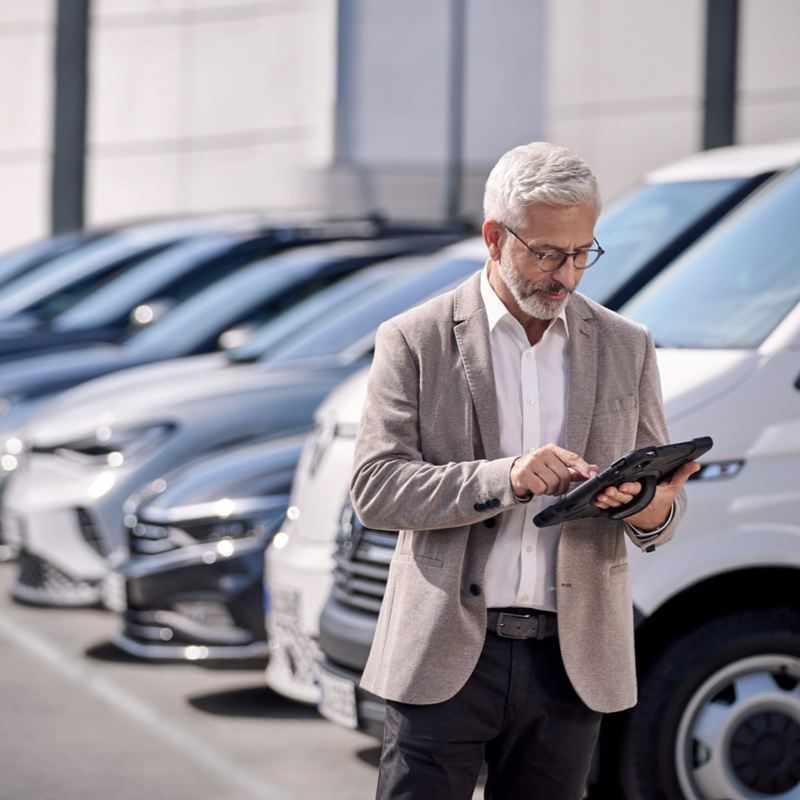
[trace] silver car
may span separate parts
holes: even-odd
[[[420,258],[371,292],[348,303],[328,306],[300,335],[283,337],[260,356],[239,350],[233,359],[218,355],[167,363],[111,377],[64,395],[56,406],[35,419],[25,432],[29,448],[8,483],[3,502],[3,529],[21,545],[19,577],[13,591],[18,598],[33,602],[70,605],[95,604],[100,598],[104,577],[126,556],[122,508],[124,500],[142,485],[212,449],[261,436],[276,436],[310,429],[315,408],[335,385],[370,360],[376,328],[381,322],[457,282],[476,269],[484,259],[483,243],[479,241],[452,247],[435,256]]]

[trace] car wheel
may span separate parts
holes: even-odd
[[[641,677],[639,704],[627,714],[620,743],[620,777],[625,798],[644,800],[800,800],[800,613],[779,608],[744,612],[712,620],[669,643]]]

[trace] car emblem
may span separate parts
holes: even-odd
[[[344,556],[349,560],[353,560],[357,551],[364,532],[364,525],[358,517],[349,501],[344,505],[340,519],[340,526],[337,541]]]
[[[337,428],[335,419],[329,417],[321,420],[313,436],[308,462],[308,476],[313,478],[324,456],[335,436]]]

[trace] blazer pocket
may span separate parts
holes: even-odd
[[[638,403],[638,396],[636,393],[618,397],[602,398],[595,403],[594,412],[595,416],[605,414],[620,413],[631,410],[637,407]]]
[[[443,561],[439,559],[428,557],[423,555],[403,553],[395,553],[393,557],[395,561],[407,563],[410,562],[414,562],[439,568],[443,568]]]

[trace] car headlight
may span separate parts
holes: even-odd
[[[105,425],[98,427],[94,435],[62,444],[52,449],[60,455],[84,461],[104,463],[114,467],[119,467],[126,461],[136,456],[152,450],[164,442],[178,427],[172,423],[159,423],[149,425],[115,429]]]
[[[129,533],[130,550],[134,554],[146,555],[160,553],[202,543],[223,543],[251,537],[262,539],[267,544],[278,530],[285,516],[289,496],[271,496],[259,498],[222,499],[218,501],[168,509],[161,513],[127,514],[124,521]],[[220,555],[227,556],[233,553],[232,545],[227,552],[224,547],[220,551]]]

